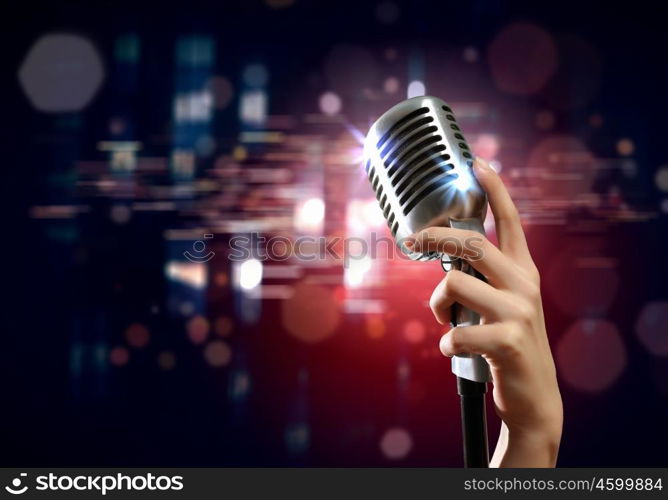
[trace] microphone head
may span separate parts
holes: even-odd
[[[430,226],[451,226],[451,220],[472,219],[483,221],[487,210],[487,197],[472,173],[473,156],[450,107],[442,100],[434,97],[424,96],[411,98],[396,105],[382,115],[371,127],[367,135],[364,147],[364,166],[392,234],[403,252],[414,260],[430,260],[440,258],[441,252],[412,252],[402,244],[403,240],[412,234]]]

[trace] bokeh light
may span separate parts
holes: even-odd
[[[281,312],[283,325],[288,332],[296,338],[306,343],[314,343],[319,342],[331,336],[338,326],[341,318],[340,304],[335,298],[332,291],[322,286],[302,282],[296,285],[292,296],[282,302]]]
[[[367,273],[371,270],[373,263],[372,258],[367,255],[360,257],[350,258],[347,266],[344,271],[344,281],[347,287],[352,288],[357,288],[363,285]]]
[[[234,399],[241,399],[245,397],[250,390],[251,383],[249,374],[245,371],[239,371],[232,374],[229,388],[230,396]]]
[[[266,120],[268,103],[267,94],[262,90],[249,90],[242,93],[240,101],[239,116],[242,122],[251,125],[262,125]]]
[[[544,130],[551,130],[554,126],[555,122],[555,118],[553,113],[549,111],[544,111],[537,112],[536,116],[535,121],[537,128]]]
[[[110,219],[115,223],[120,225],[125,224],[129,221],[132,215],[132,210],[126,205],[118,204],[120,205],[114,205],[110,210]]]
[[[287,451],[292,454],[301,454],[308,450],[310,443],[310,437],[309,426],[304,423],[298,423],[296,424],[288,425],[284,434],[284,438]]]
[[[405,458],[410,452],[413,446],[412,438],[408,431],[402,428],[391,428],[385,432],[380,441],[380,449],[385,457],[392,460],[399,460]]]
[[[499,152],[500,145],[498,137],[496,134],[486,133],[481,133],[475,137],[471,145],[476,155],[488,161],[495,159]]]
[[[172,281],[186,285],[195,289],[201,289],[205,288],[208,282],[208,277],[206,264],[202,263],[175,261],[171,261],[167,263],[165,271],[166,276]]]
[[[664,214],[668,214],[668,199],[665,199],[661,201],[660,206],[661,210]]]
[[[179,313],[183,316],[190,316],[194,313],[195,309],[195,305],[190,301],[183,301],[183,302],[179,304],[178,309]]]
[[[575,322],[558,341],[556,353],[560,377],[575,389],[587,392],[600,392],[610,387],[621,375],[626,365],[627,356],[625,348],[618,330],[614,324],[606,320],[594,319],[583,319]]]
[[[668,192],[668,166],[661,166],[657,171],[655,175],[655,183],[659,190],[666,192]]]
[[[214,367],[222,367],[228,365],[231,359],[232,352],[228,345],[224,342],[219,340],[214,340],[207,344],[204,351],[204,355],[207,362]]]
[[[197,140],[195,144],[195,151],[199,157],[208,157],[212,155],[215,151],[216,147],[216,142],[214,138],[209,135],[201,135]]]
[[[186,327],[187,334],[192,343],[197,344],[201,344],[205,342],[208,337],[210,329],[210,323],[206,318],[200,315],[197,315],[188,320]]]
[[[255,289],[262,282],[263,268],[263,263],[256,259],[249,259],[239,264],[238,271],[239,278],[238,282],[241,289],[249,291]]]
[[[116,60],[122,63],[131,65],[139,63],[141,59],[141,41],[139,36],[134,33],[127,33],[117,37],[115,42],[114,53]]]
[[[112,117],[109,122],[109,130],[112,135],[117,136],[122,134],[126,131],[127,125],[126,121],[120,117]]]
[[[414,319],[405,323],[403,327],[403,335],[405,340],[410,343],[415,344],[423,342],[425,338],[426,334],[426,329],[424,324],[420,320]]]
[[[384,227],[386,223],[385,218],[375,198],[368,200],[351,200],[348,204],[346,216],[346,223],[349,234],[356,235],[365,236],[372,230]]]
[[[237,161],[242,162],[247,159],[248,155],[248,151],[245,146],[240,145],[238,145],[233,148],[232,155],[232,157]]]
[[[601,115],[599,114],[594,114],[589,117],[589,123],[592,127],[597,128],[601,127],[603,123],[603,119]]]
[[[23,90],[35,109],[43,112],[56,113],[80,111],[87,106],[97,93],[104,79],[104,68],[100,55],[89,40],[80,36],[71,34],[50,34],[42,37],[32,46],[20,67],[18,77]]]
[[[165,351],[161,351],[158,355],[157,359],[157,363],[160,369],[164,371],[170,371],[174,369],[176,365],[176,357],[173,352]]]
[[[361,202],[361,217],[365,224],[372,228],[378,228],[382,227],[387,223],[380,207],[376,200],[373,199]]]
[[[420,96],[424,96],[426,94],[426,90],[425,85],[422,81],[414,80],[409,83],[407,89],[407,98],[411,98]]]
[[[336,115],[341,111],[342,105],[341,99],[338,95],[333,92],[326,92],[320,96],[319,103],[320,110],[327,115]]]
[[[211,118],[213,109],[213,96],[209,89],[191,91],[176,95],[173,105],[173,111],[175,120],[180,123],[196,123],[209,122]]]
[[[394,77],[390,77],[385,80],[383,87],[385,92],[389,94],[395,94],[399,91],[400,85],[400,83],[398,79]]]
[[[563,135],[553,135],[542,140],[534,147],[530,154],[527,165],[531,172],[530,182],[537,188],[540,198],[547,201],[554,200],[570,203],[585,193],[589,192],[596,174],[596,163],[594,157],[583,142],[578,137]]]
[[[606,314],[618,291],[620,280],[615,261],[606,258],[604,253],[596,247],[596,242],[589,243],[583,241],[579,243],[566,243],[562,251],[555,256],[544,274],[546,292],[548,297],[555,303],[562,313],[570,316],[593,315]]]
[[[473,47],[468,47],[463,50],[462,56],[464,60],[465,61],[469,63],[474,63],[478,61],[479,59],[479,52],[477,48]]]
[[[504,28],[491,44],[488,51],[488,59],[492,75],[498,88],[511,94],[524,95],[532,94],[544,87],[555,72],[558,64],[558,55],[556,45],[550,34],[536,25],[524,23],[515,23]]]
[[[244,83],[250,87],[257,88],[266,86],[268,82],[269,78],[269,74],[267,69],[264,65],[260,64],[250,64],[244,68],[243,73],[243,77]]]
[[[301,203],[296,204],[295,228],[301,232],[314,233],[321,233],[325,212],[325,205],[322,199],[318,198],[310,198]]]
[[[214,277],[214,282],[217,287],[226,287],[229,283],[229,276],[227,272],[221,271],[222,272],[217,272]]]
[[[216,335],[223,337],[227,337],[232,333],[234,326],[234,321],[230,317],[226,316],[221,316],[216,319],[214,323],[214,331]]]
[[[378,314],[369,314],[365,316],[365,320],[366,332],[369,338],[374,339],[380,339],[385,335],[386,331],[386,326],[385,321],[382,315]]]
[[[129,352],[126,348],[121,346],[117,346],[112,349],[109,354],[109,360],[112,365],[119,367],[123,366],[127,364],[129,360]]]
[[[226,108],[230,103],[234,95],[234,90],[230,80],[223,76],[215,76],[210,79],[207,84],[207,88],[213,97],[213,103],[215,108],[220,110]]]
[[[131,346],[135,348],[142,348],[148,345],[150,337],[149,331],[145,325],[138,323],[133,323],[126,328],[125,334],[127,343]]]
[[[635,149],[635,146],[632,140],[627,138],[623,138],[618,141],[616,145],[616,149],[619,154],[623,156],[627,156],[632,155]]]
[[[657,301],[646,304],[642,309],[636,321],[635,330],[636,334],[642,343],[649,352],[657,356],[668,356],[668,331],[666,325],[668,325],[668,301]]]

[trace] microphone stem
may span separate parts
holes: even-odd
[[[460,396],[464,459],[465,468],[487,468],[489,464],[489,454],[486,419],[485,396],[487,389],[487,383],[476,382],[457,376],[457,388]]]

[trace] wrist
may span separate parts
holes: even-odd
[[[519,428],[508,427],[504,422],[499,440],[498,460],[497,465],[501,467],[531,467],[550,468],[556,465],[561,437],[561,427],[545,426],[530,429],[525,427]]]

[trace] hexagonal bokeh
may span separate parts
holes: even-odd
[[[20,67],[18,77],[23,90],[35,109],[44,112],[52,113],[80,111],[91,101],[97,92],[104,78],[104,69],[100,55],[90,41],[80,36],[71,34],[50,34],[42,37],[32,46]]]

